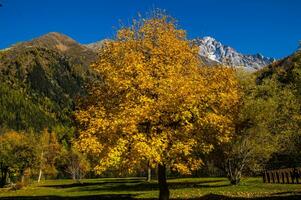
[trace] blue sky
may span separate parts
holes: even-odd
[[[0,0],[3,5],[0,9],[0,48],[4,48],[14,43],[31,39],[52,31],[60,32],[70,36],[81,43],[88,43],[92,42],[113,36],[121,21],[122,23],[126,24],[140,12],[142,14],[155,8],[165,9],[169,14],[176,18],[179,22],[180,27],[186,30],[189,38],[211,36],[219,40],[224,44],[231,46],[242,53],[249,54],[261,53],[266,56],[280,58],[289,55],[297,49],[298,41],[301,40],[301,0]]]

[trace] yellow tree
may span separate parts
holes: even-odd
[[[0,187],[3,187],[6,183],[8,176],[11,172],[18,172],[14,174],[18,174],[22,183],[24,182],[25,172],[28,168],[35,167],[37,162],[37,149],[35,145],[35,139],[32,134],[23,133],[12,131],[7,131],[0,135]]]
[[[158,177],[160,192],[160,199],[169,199],[169,192],[166,180],[166,168],[187,174],[201,165],[202,161],[195,156],[197,151],[210,151],[215,143],[229,140],[232,129],[232,114],[239,98],[237,83],[231,68],[211,67],[201,66],[198,54],[198,48],[192,45],[186,38],[185,31],[177,29],[173,19],[157,13],[151,19],[134,21],[132,26],[120,29],[115,39],[104,43],[99,53],[98,61],[92,66],[101,78],[101,83],[90,87],[90,97],[81,105],[75,117],[81,126],[79,139],[76,144],[77,148],[86,153],[99,158],[99,162],[95,168],[96,173],[101,173],[108,168],[121,167],[130,171],[140,167],[150,162],[152,166],[158,165]]]
[[[49,132],[46,128],[41,134],[39,138],[39,143],[38,148],[40,156],[40,166],[38,180],[39,183],[42,177],[42,174],[46,172],[46,174],[52,175],[56,175],[57,172],[55,167],[55,163],[58,158],[60,153],[62,149],[61,145],[59,143],[57,136],[55,132]]]

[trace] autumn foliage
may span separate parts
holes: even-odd
[[[173,20],[166,16],[158,15],[150,19],[135,21],[131,27],[123,28],[119,30],[115,39],[105,43],[99,53],[99,60],[91,66],[102,78],[103,82],[90,88],[90,98],[85,102],[75,116],[82,127],[77,145],[81,151],[99,156],[99,162],[95,168],[96,173],[103,173],[107,168],[121,167],[125,170],[131,170],[143,166],[149,161],[153,165],[163,165],[182,173],[189,173],[200,166],[202,162],[195,152],[206,152],[211,150],[214,143],[227,141],[231,134],[233,117],[232,113],[239,98],[236,79],[233,75],[233,70],[229,68],[202,66],[198,56],[198,48],[190,43],[186,38],[185,31],[177,29]]]

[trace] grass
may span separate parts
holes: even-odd
[[[80,184],[70,180],[49,180],[38,183],[34,183],[20,190],[14,191],[7,189],[0,189],[0,200],[24,199],[28,200],[45,199],[49,200],[56,199],[142,199],[156,199],[158,196],[158,189],[157,182],[153,181],[149,183],[145,182],[143,178],[103,178],[99,179],[84,179]],[[169,186],[172,199],[243,199],[247,198],[252,199],[301,199],[301,185],[293,184],[263,184],[261,178],[249,178],[243,179],[241,183],[237,186],[231,186],[226,178],[183,178],[179,179],[169,179]]]

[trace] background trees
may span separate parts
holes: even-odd
[[[22,183],[24,180],[24,174],[25,170],[36,165],[37,161],[37,155],[33,136],[28,134],[20,133],[14,131],[10,131],[0,136],[0,167],[1,175],[0,179],[1,183],[0,187],[3,187],[6,183],[12,172],[16,173]]]
[[[26,93],[23,89],[17,87],[17,88],[12,87],[12,86],[4,81],[1,81],[0,86],[0,94],[1,92],[0,101],[0,123],[2,128],[5,127],[16,130],[28,130],[32,129],[37,130],[42,130],[47,124],[50,126],[54,124],[55,122],[52,115],[45,110],[41,109],[41,106],[38,106]]]
[[[224,155],[222,166],[225,170],[232,185],[233,184],[239,184],[243,171],[247,171],[251,174],[262,170],[263,164],[266,163],[273,153],[279,150],[279,134],[274,133],[269,130],[277,112],[278,107],[282,100],[277,99],[278,91],[274,91],[278,88],[274,85],[257,86],[255,80],[256,76],[247,72],[239,72],[238,77],[242,95],[240,102],[239,111],[235,120],[235,127],[232,139],[226,144],[220,147],[222,150],[218,152]]]
[[[76,151],[70,146],[64,146],[59,141],[56,133],[52,131],[51,132],[45,129],[42,133],[27,132],[29,133],[6,130],[1,130],[0,135],[0,187],[2,187],[9,183],[20,183],[19,187],[21,187],[27,184],[31,178],[36,179],[39,183],[41,179],[50,179],[57,178],[59,174],[62,178],[70,177],[79,180],[90,170],[89,164],[84,155]]]
[[[85,177],[86,173],[88,173],[90,170],[90,164],[88,160],[85,155],[84,155],[76,149],[73,147],[69,148],[71,149],[63,149],[60,160],[62,165],[64,165],[64,171],[69,175],[70,175],[72,179],[78,182],[80,182],[81,179]]]
[[[247,175],[259,174],[265,168],[296,167],[298,160],[298,150],[300,146],[300,100],[298,73],[300,66],[298,63],[299,58],[298,53],[294,56],[293,63],[285,62],[276,63],[256,73],[239,72],[238,77],[242,95],[241,101],[235,122],[235,130],[232,138],[230,142],[220,147],[214,152],[224,156],[222,163],[219,163],[215,160],[218,166],[225,169],[231,183],[235,184],[239,183],[243,171]],[[287,66],[277,66],[281,63]],[[289,62],[292,58],[287,58]]]
[[[295,167],[301,164],[300,154],[301,140],[301,114],[301,104],[300,100],[301,94],[301,52],[297,51],[292,55],[274,63],[264,68],[257,73],[257,84],[260,89],[265,87],[269,90],[274,91],[272,94],[273,98],[277,100],[277,112],[270,120],[269,132],[282,136],[281,147],[278,151],[273,154],[273,158],[269,162],[270,167],[276,168],[285,167]],[[274,87],[267,88],[271,85],[274,85]]]
[[[55,132],[49,132],[49,131],[45,129],[39,137],[39,142],[37,146],[38,151],[39,163],[40,167],[39,168],[38,183],[41,180],[43,173],[46,174],[54,176],[58,173],[57,172],[55,165],[57,160],[58,160],[62,150],[62,146],[59,144],[57,136]]]

